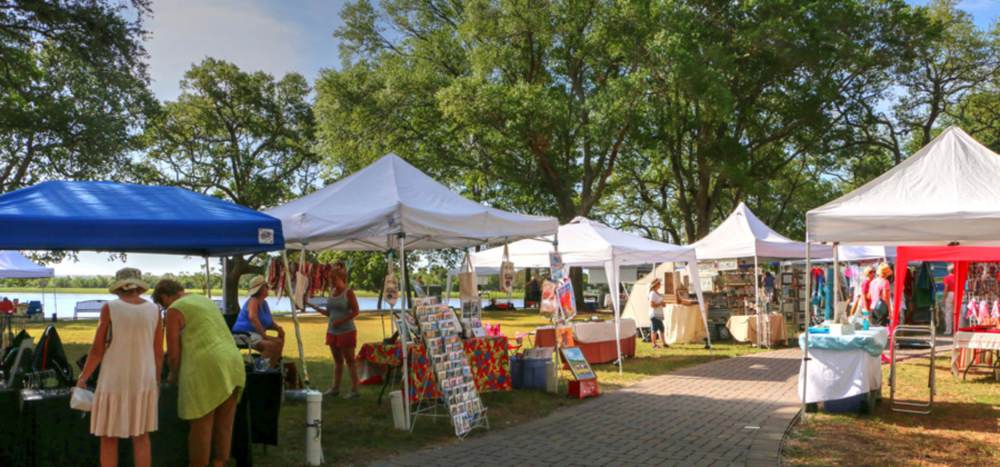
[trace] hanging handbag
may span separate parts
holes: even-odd
[[[514,264],[510,260],[509,255],[508,246],[505,242],[502,260],[500,267],[500,287],[503,292],[511,293],[513,289],[514,279]]]
[[[462,268],[462,272],[459,273],[459,296],[461,301],[470,301],[479,300],[478,287],[476,274],[472,266],[470,255],[466,252]]]
[[[390,263],[387,267],[387,273],[384,280],[383,289],[383,300],[389,304],[390,308],[394,307],[398,300],[399,296],[399,288],[394,269]]]

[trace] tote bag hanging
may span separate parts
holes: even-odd
[[[399,291],[398,282],[391,263],[387,268],[387,273],[384,280],[383,291],[383,299],[390,307],[394,307],[398,300],[399,296]]]
[[[466,253],[462,268],[462,272],[459,273],[459,284],[460,288],[459,293],[461,301],[468,301],[479,300],[477,278],[471,263],[471,259],[467,251]]]
[[[508,246],[505,242],[502,261],[500,267],[500,287],[503,292],[511,293],[513,289],[514,277],[514,264],[510,260],[509,255]]]

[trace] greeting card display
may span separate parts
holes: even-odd
[[[449,412],[457,436],[462,437],[485,422],[485,408],[480,399],[460,334],[460,327],[454,313],[449,307],[442,305],[416,307],[416,314],[429,358],[430,358],[435,378]]]
[[[471,301],[467,302],[462,302],[462,306],[461,321],[465,338],[478,337],[482,337],[486,334],[483,326],[481,314],[481,303],[478,301]]]

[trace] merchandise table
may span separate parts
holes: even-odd
[[[749,315],[732,315],[727,322],[727,328],[734,339],[739,342],[748,342],[757,343],[757,316],[753,314]],[[771,331],[771,344],[784,344],[787,340],[787,336],[784,316],[780,313],[775,312],[768,314],[768,318]]]
[[[706,337],[703,319],[699,305],[668,304],[664,306],[664,324],[666,336],[666,342],[671,345],[676,344],[702,343]]]
[[[486,392],[511,391],[512,385],[507,347],[509,342],[505,336],[464,339],[463,343],[465,352],[473,372],[477,390],[481,393]],[[412,402],[429,399],[435,399],[442,396],[435,382],[435,378],[425,349],[422,344],[414,344],[409,346],[410,355],[409,396]],[[360,370],[369,374],[378,373],[386,367],[395,368],[402,366],[402,355],[401,344],[397,342],[392,344],[378,343],[364,343],[359,350],[358,359],[364,367]]]
[[[881,355],[888,343],[888,329],[883,327],[876,327],[866,331],[857,331],[850,335],[837,336],[826,334],[809,334],[809,349],[808,378],[804,403],[812,403],[839,400],[881,389],[882,383]],[[797,394],[802,397],[804,371],[800,365],[800,370]],[[804,334],[799,337],[800,349],[805,347]]]
[[[953,338],[952,361],[952,374],[956,376],[960,373],[964,379],[971,368],[977,365],[988,366],[994,373],[994,377],[997,377],[1000,360],[997,356],[1000,351],[1000,332],[975,332],[961,331],[956,333]]]
[[[0,445],[0,465],[23,466],[91,466],[99,464],[99,439],[89,434],[90,415],[69,408],[69,390],[47,392],[44,397],[22,400],[21,391],[0,391],[0,435],[5,440]],[[281,372],[248,373],[246,390],[238,406],[234,426],[231,456],[239,467],[252,465],[250,442],[276,445],[276,439],[282,387]],[[187,464],[187,442],[189,423],[177,417],[177,386],[162,386],[160,390],[158,420],[158,430],[150,434],[154,466],[174,466]],[[119,443],[119,459],[122,466],[132,465],[131,441],[123,438]]]
[[[574,346],[580,348],[588,362],[592,364],[600,364],[614,362],[617,358],[617,347],[615,343],[615,332],[614,321],[573,322],[571,326],[573,334]],[[623,357],[635,357],[636,329],[635,321],[631,319],[621,319],[621,352]],[[555,329],[552,325],[535,328],[535,347],[555,347],[556,337]]]

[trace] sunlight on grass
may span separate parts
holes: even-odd
[[[329,397],[324,400],[323,443],[328,465],[346,465],[363,463],[439,443],[457,442],[448,419],[419,418],[413,433],[394,431],[388,395],[379,406],[377,400],[381,386],[361,386],[362,399],[350,401]],[[668,349],[653,349],[649,344],[639,341],[636,358],[627,360],[621,375],[614,365],[596,365],[595,369],[604,392],[632,384],[652,375],[663,374],[683,367],[759,351],[747,345],[728,343],[716,344],[712,351],[705,350],[701,344],[675,345]],[[503,393],[487,393],[483,396],[494,431],[548,415],[559,408],[581,403],[566,397],[566,379],[568,372],[564,372],[559,394],[522,390]],[[302,402],[287,401],[283,404],[280,425],[280,446],[254,449],[255,465],[272,466],[300,465],[304,457],[304,432],[305,408]],[[333,364],[325,343],[326,321],[324,317],[311,313],[300,318],[303,348],[313,387],[323,390],[331,384]],[[504,334],[512,337],[519,332],[529,332],[540,326],[548,324],[546,318],[533,311],[484,312],[483,320],[490,323],[499,323]],[[90,348],[96,321],[73,322],[62,321],[57,326],[70,358],[74,362]],[[383,337],[383,322],[376,313],[364,313],[357,319],[358,343],[382,341]],[[291,317],[281,316],[276,319],[285,329],[289,337],[284,352],[285,359],[299,362]],[[32,324],[28,330],[36,337],[41,334],[43,324]],[[384,321],[385,336],[392,334],[388,314]]]
[[[884,365],[883,401],[871,416],[828,414],[814,414],[807,424],[795,427],[785,445],[782,463],[788,465],[910,465],[1000,465],[1000,445],[998,417],[1000,413],[1000,384],[995,383],[991,375],[971,375],[965,383],[949,374],[950,358],[940,358],[936,360],[937,392],[932,415],[918,415],[895,413],[889,409],[888,367]],[[926,400],[928,394],[927,387],[928,364],[926,359],[916,359],[898,365],[897,394],[901,399]]]

